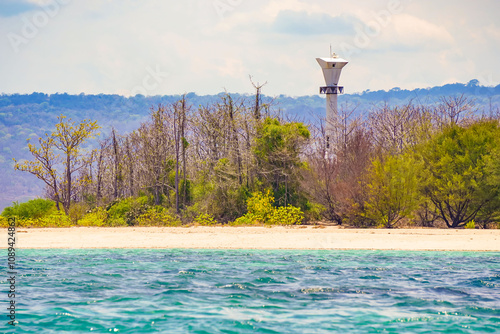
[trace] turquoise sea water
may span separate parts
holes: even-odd
[[[254,251],[232,250],[22,250],[17,253],[19,275],[17,284],[18,320],[17,333],[146,333],[151,332],[174,333],[459,333],[500,333],[500,253],[486,253],[366,251]],[[0,332],[10,332],[5,315],[0,326]],[[3,293],[6,301],[6,278],[2,277]]]

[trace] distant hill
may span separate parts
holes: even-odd
[[[148,117],[150,108],[159,104],[173,102],[179,99],[179,95],[145,97],[140,95],[128,98],[117,95],[79,95],[34,93],[28,95],[14,94],[10,95],[0,94],[0,172],[2,176],[0,180],[0,211],[14,201],[22,201],[43,195],[43,183],[27,173],[14,171],[12,158],[21,159],[30,158],[26,143],[27,138],[35,139],[47,132],[52,131],[57,121],[57,116],[62,114],[74,120],[90,119],[95,120],[104,128],[101,132],[107,133],[112,126],[122,133],[133,131]],[[466,84],[459,83],[436,87],[412,90],[392,89],[388,91],[367,91],[356,94],[347,94],[340,97],[338,102],[342,105],[356,106],[357,113],[368,113],[370,109],[379,104],[386,103],[393,105],[401,104],[412,100],[416,103],[425,104],[433,104],[443,96],[465,94],[474,98],[479,109],[487,112],[492,108],[498,108],[500,104],[500,85],[493,87],[480,86],[477,80],[472,80]],[[276,108],[296,119],[310,122],[314,119],[313,115],[324,115],[325,101],[320,95],[295,97],[281,95],[276,97],[263,97],[263,103],[270,103]],[[218,100],[221,94],[217,95],[200,96],[190,92],[186,97],[193,106],[204,105]],[[253,96],[232,94],[235,99],[247,99],[248,103],[252,103]]]

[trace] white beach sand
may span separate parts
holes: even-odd
[[[225,249],[357,249],[380,250],[435,250],[458,251],[500,251],[500,230],[463,230],[429,229],[341,229],[337,227],[314,228],[310,227],[204,227],[170,228],[148,227],[106,228],[90,228],[80,227],[64,229],[29,229],[21,228],[17,230],[16,248],[34,249],[57,248],[71,249],[118,248],[166,249],[172,248]],[[0,242],[2,248],[7,247],[7,230],[2,229],[3,236]]]

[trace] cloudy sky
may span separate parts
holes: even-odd
[[[38,0],[0,0],[0,93],[62,92],[75,93],[113,93],[127,95],[140,93],[149,95],[194,92],[201,94],[214,94],[222,91],[252,93],[249,75],[257,82],[267,82],[263,93],[270,95],[283,94],[293,96],[317,94],[323,78],[315,58],[329,56],[330,44],[336,53],[350,62],[343,70],[341,82],[349,93],[398,87],[405,88],[421,88],[476,79],[486,86],[500,84],[500,0],[363,0],[349,1],[327,0]]]

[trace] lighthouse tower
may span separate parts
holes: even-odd
[[[322,69],[326,84],[326,86],[320,87],[320,94],[326,94],[326,101],[327,105],[326,110],[326,140],[327,152],[329,151],[331,143],[333,139],[333,129],[338,113],[337,101],[338,95],[343,93],[344,87],[338,85],[341,72],[343,67],[349,63],[345,59],[339,58],[334,52],[330,58],[318,58],[316,59]]]

